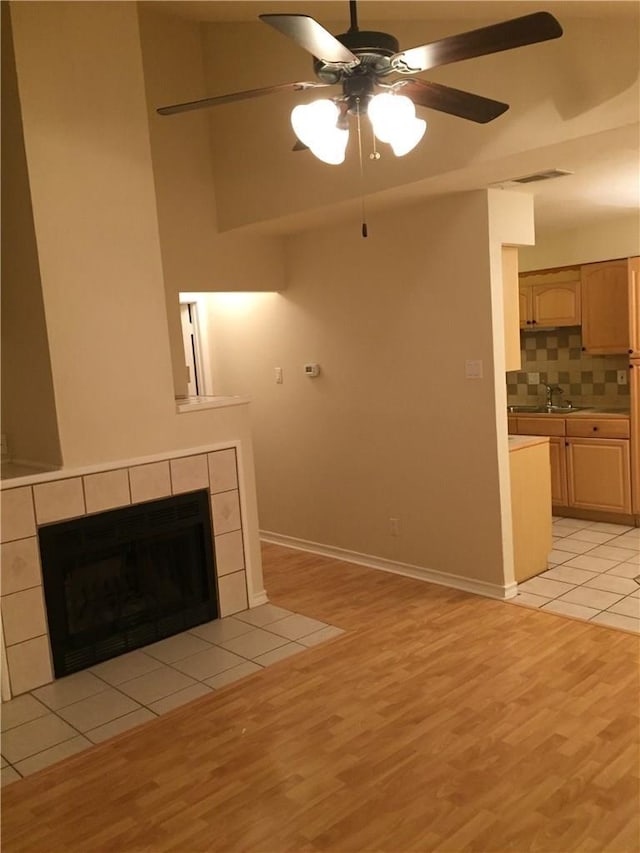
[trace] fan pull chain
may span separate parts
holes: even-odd
[[[361,121],[360,100],[358,97],[357,102],[357,109],[356,113],[359,159],[360,182],[361,202],[362,232],[362,237],[367,239],[368,233],[366,218],[364,184],[363,157],[362,149],[361,126]]]

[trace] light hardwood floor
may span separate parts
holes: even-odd
[[[275,546],[264,547],[266,587],[272,602],[344,628],[347,633],[8,787],[3,792],[3,851],[83,851],[149,851],[390,851],[597,851],[635,853],[640,847],[638,713],[638,638],[629,634]]]

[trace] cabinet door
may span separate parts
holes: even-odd
[[[628,284],[629,304],[629,350],[632,358],[640,358],[640,257],[634,257],[629,259],[628,264],[629,280]]]
[[[629,440],[595,439],[567,438],[567,468],[568,506],[629,514],[631,510]]]
[[[575,326],[581,324],[581,294],[579,282],[568,282],[561,284],[533,285],[532,294],[533,324],[541,326]]]
[[[566,467],[565,438],[553,437],[550,440],[551,487],[552,501],[553,505],[567,506],[567,486]]]
[[[532,315],[532,307],[531,303],[532,295],[532,288],[529,286],[521,286],[519,288],[519,308],[520,328],[530,328],[533,322]]]
[[[631,362],[629,371],[631,402],[631,424],[630,437],[632,497],[633,513],[640,516],[640,358]]]
[[[629,304],[629,270],[628,261],[626,260],[585,265],[581,267],[582,285],[582,340],[584,350],[594,354],[606,354],[627,353],[630,347],[629,335],[630,327]]]

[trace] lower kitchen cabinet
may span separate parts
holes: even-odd
[[[551,437],[550,442],[551,483],[552,503],[553,505],[567,506],[567,479],[566,470],[565,439],[560,437]]]
[[[585,509],[630,514],[631,510],[630,467],[629,440],[607,439],[569,438],[566,441],[566,461],[568,506]]]

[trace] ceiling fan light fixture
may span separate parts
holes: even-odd
[[[337,123],[340,117],[340,110],[333,101],[326,99],[321,99],[308,104],[298,105],[292,110],[291,121],[293,129],[298,139],[311,150],[316,157],[326,163],[333,165],[338,165],[344,162],[349,133],[347,129],[338,128]]]
[[[385,143],[390,143],[401,127],[410,123],[415,119],[415,107],[412,101],[406,96],[387,93],[381,93],[372,97],[368,105],[367,112],[377,139]]]
[[[415,148],[425,134],[427,124],[425,120],[414,118],[413,121],[402,126],[398,129],[398,133],[391,139],[390,143],[395,156],[400,157],[408,153]]]

